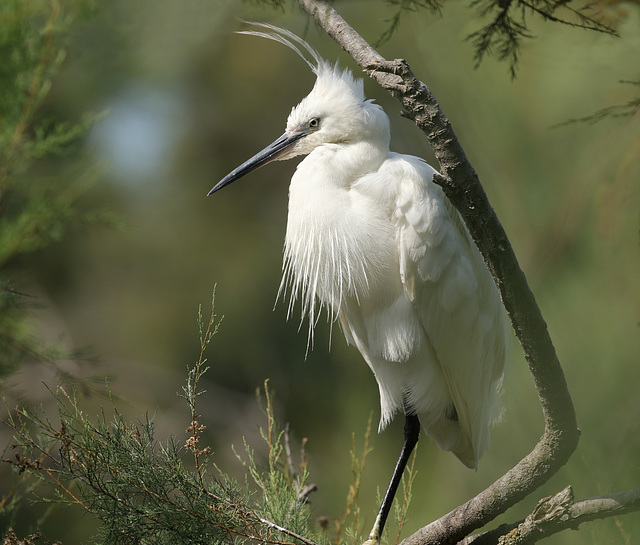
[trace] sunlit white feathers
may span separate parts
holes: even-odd
[[[468,466],[473,468],[489,446],[489,426],[499,413],[498,392],[504,368],[506,337],[504,311],[496,287],[459,216],[432,178],[435,171],[420,158],[389,152],[389,119],[380,107],[364,97],[362,80],[356,80],[351,73],[325,61],[305,42],[293,34],[269,25],[260,25],[261,31],[247,33],[277,40],[299,53],[318,77],[312,91],[290,112],[284,136],[255,158],[258,166],[269,160],[306,155],[291,179],[281,294],[291,288],[290,311],[299,300],[312,332],[322,307],[327,307],[331,321],[338,320],[349,343],[357,347],[376,376],[381,398],[381,429],[398,410],[417,414],[426,432],[445,450],[451,450]],[[244,174],[246,163],[230,174],[231,180]]]

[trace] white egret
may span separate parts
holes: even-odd
[[[406,416],[404,445],[368,543],[378,542],[405,464],[418,439],[420,424],[441,449],[453,452],[467,467],[474,468],[489,446],[489,426],[499,413],[498,391],[503,377],[506,336],[504,310],[493,280],[460,217],[439,186],[432,181],[435,170],[420,158],[389,152],[390,123],[381,107],[364,97],[362,80],[355,79],[350,71],[327,63],[311,46],[291,32],[261,23],[262,31],[244,32],[281,42],[298,53],[318,77],[312,90],[289,114],[285,134],[229,174],[210,190],[209,195],[266,163],[306,154],[291,179],[281,292],[291,286],[291,307],[298,297],[310,322],[310,336],[321,308],[325,307],[333,320],[338,320],[348,343],[356,346],[373,372],[379,387],[381,406],[380,431],[401,410]]]

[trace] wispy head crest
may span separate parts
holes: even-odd
[[[264,31],[257,31],[251,30],[239,31],[236,33],[266,38],[278,42],[288,47],[298,54],[312,70],[318,76],[322,67],[326,67],[329,63],[320,56],[317,51],[301,38],[289,30],[283,29],[270,24],[246,21],[244,23],[254,27],[265,29]],[[307,57],[310,56],[312,60]]]

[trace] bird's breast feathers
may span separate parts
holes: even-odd
[[[400,208],[412,199],[419,200],[418,207],[424,211],[425,194],[435,187],[431,181],[433,169],[423,161],[414,157],[391,154],[383,161],[378,160],[376,169],[352,175],[347,182],[339,161],[325,161],[332,150],[327,148],[322,155],[310,156],[300,164],[292,180],[289,201],[289,213],[285,243],[285,273],[282,285],[291,284],[293,299],[300,295],[305,313],[312,313],[312,323],[318,308],[313,300],[315,296],[336,317],[347,300],[366,306],[373,311],[394,305],[397,298],[403,295],[400,247]],[[447,210],[432,207],[435,217],[423,219],[434,232],[426,235],[437,237],[438,214],[447,214]]]

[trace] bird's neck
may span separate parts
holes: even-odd
[[[282,289],[291,285],[292,303],[297,298],[302,299],[303,313],[309,315],[311,325],[317,320],[316,296],[320,306],[326,306],[333,318],[339,314],[345,301],[358,296],[365,297],[371,286],[388,273],[380,264],[392,262],[390,254],[395,251],[389,242],[394,240],[388,220],[389,211],[386,203],[379,199],[372,200],[358,189],[357,182],[377,170],[389,154],[385,149],[367,144],[335,144],[318,147],[300,163],[291,182],[287,231],[285,241],[285,262]],[[366,248],[361,247],[361,241],[368,241]],[[374,240],[372,233],[378,233],[380,237]]]
[[[317,148],[300,164],[299,168],[304,168],[306,163],[314,169],[321,169],[324,173],[321,179],[342,188],[347,187],[365,175],[376,171],[387,157],[389,152],[388,146],[380,142],[360,142],[348,142],[336,144],[326,144]],[[319,175],[316,179],[320,179]]]

